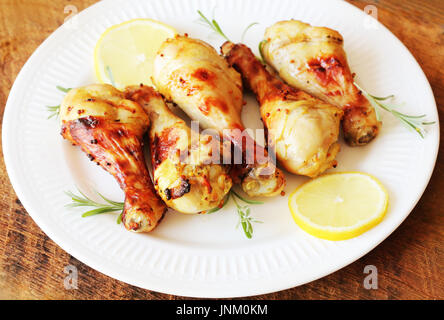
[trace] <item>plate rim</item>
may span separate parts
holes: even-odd
[[[11,131],[10,126],[7,122],[14,110],[11,106],[22,82],[25,82],[24,75],[31,65],[38,53],[49,44],[56,34],[63,32],[63,25],[59,26],[51,35],[42,42],[27,60],[18,74],[10,91],[5,107],[2,125],[2,144],[6,170],[16,194],[31,217],[47,236],[65,251],[86,265],[106,275],[134,286],[164,293],[192,297],[226,298],[252,296],[284,290],[314,281],[327,275],[337,271],[354,262],[371,251],[394,232],[409,215],[421,198],[430,181],[436,164],[440,141],[440,130],[439,115],[437,111],[436,101],[430,84],[424,72],[414,56],[406,46],[386,27],[378,20],[378,24],[394,40],[408,53],[408,57],[420,71],[424,80],[435,107],[434,111],[438,120],[435,135],[436,143],[431,157],[432,163],[428,170],[422,190],[417,196],[411,207],[397,225],[391,225],[391,231],[367,248],[343,263],[338,263],[335,267],[315,275],[308,281],[294,281],[285,286],[277,282],[264,288],[249,287],[236,289],[236,294],[230,294],[213,291],[206,291],[204,295],[195,293],[195,289],[188,290],[184,287],[176,287],[172,290],[163,288],[151,283],[149,288],[142,286],[133,279],[117,272],[105,263],[99,264],[93,259],[89,258],[87,253],[79,251],[67,241],[54,232],[44,219],[39,218],[39,214],[35,212],[32,204],[19,182],[18,170],[15,166],[11,157],[10,148],[11,139],[9,137]],[[94,8],[107,5],[118,0],[110,0],[106,1],[100,1],[82,10],[78,15],[85,15]],[[360,9],[345,1],[336,1],[334,5],[345,4],[355,10],[356,14],[365,14]]]

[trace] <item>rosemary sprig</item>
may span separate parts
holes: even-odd
[[[218,34],[226,40],[232,42],[223,32],[215,19],[210,20],[199,10],[197,10],[198,13],[200,17],[198,21],[205,26],[208,26],[211,30],[217,34]],[[244,29],[244,30],[241,37],[241,42],[243,42],[246,34],[249,29],[255,25],[256,25],[260,24],[258,22],[254,22],[250,24]],[[261,57],[263,58],[257,57],[263,64],[265,64],[265,61],[262,56],[262,51],[261,53]]]
[[[205,26],[209,27],[213,32],[219,35],[225,39],[226,40],[232,42],[225,34],[218,23],[214,18],[210,20],[199,10],[197,10],[197,14],[198,13],[200,17],[198,21]],[[258,22],[253,22],[246,27],[242,33],[241,40],[242,43],[248,30],[252,27],[259,24]]]
[[[240,195],[232,189],[231,189],[224,199],[223,206],[214,208],[208,211],[207,214],[210,214],[220,210],[229,202],[230,196],[233,200],[236,206],[236,210],[239,217],[239,221],[236,227],[237,229],[239,225],[242,225],[242,228],[247,238],[252,239],[253,230],[252,223],[261,223],[263,222],[255,219],[251,216],[251,211],[249,207],[245,205],[241,206],[236,200],[235,197],[246,203],[251,204],[263,204],[263,202],[250,200],[246,199]]]
[[[48,112],[50,113],[47,119],[50,119],[54,117],[58,117],[60,113],[60,105],[55,105],[57,106],[46,106]],[[56,88],[61,91],[65,93],[69,92],[72,88],[65,88],[57,85]]]
[[[258,46],[259,53],[260,55],[260,59],[263,64],[266,64],[262,49],[264,44],[267,43],[267,40],[263,39],[265,40],[260,41],[259,45]]]
[[[57,85],[56,88],[61,91],[66,93],[70,91],[72,88],[65,88]]]
[[[246,27],[242,34],[241,38],[241,42],[245,41],[244,40],[244,38],[248,30],[252,27],[256,25],[260,25],[259,24],[258,22],[254,22],[252,23]]]
[[[48,113],[49,111],[49,117],[48,115],[47,119],[50,119],[54,117],[58,117],[60,112],[60,105],[55,105],[57,106],[46,106]]]
[[[113,201],[105,197],[98,192],[96,192],[107,204],[100,203],[95,201],[91,199],[79,190],[78,191],[81,195],[77,195],[70,191],[64,192],[71,198],[72,202],[64,206],[69,208],[80,207],[91,207],[96,209],[89,210],[83,213],[81,217],[87,217],[99,214],[108,213],[121,212],[117,219],[117,223],[120,224],[124,207],[124,202],[119,202]]]
[[[423,121],[426,116],[425,114],[419,115],[409,115],[402,113],[396,110],[401,106],[388,104],[381,102],[390,99],[394,97],[394,95],[390,95],[386,97],[382,97],[374,96],[370,94],[360,87],[358,84],[354,83],[355,85],[364,95],[367,98],[374,108],[376,113],[377,119],[380,120],[380,117],[378,111],[378,107],[390,113],[399,119],[407,128],[412,129],[416,132],[424,139],[424,125],[430,125],[436,123],[433,121]]]
[[[245,205],[239,205],[235,198],[236,197],[232,197],[235,204],[237,208],[237,212],[239,216],[239,220],[237,225],[236,227],[237,229],[240,224],[247,238],[251,239],[253,234],[253,230],[252,223],[262,223],[264,222],[254,219],[251,215],[251,211],[249,207]],[[232,193],[235,194],[237,193]]]
[[[124,203],[111,200],[105,197],[100,193],[96,191],[96,193],[107,203],[100,203],[93,200],[79,190],[80,195],[77,195],[70,191],[64,191],[70,197],[72,202],[64,206],[69,208],[82,207],[87,207],[94,208],[83,213],[81,217],[87,217],[99,214],[119,212],[120,210],[120,213],[117,219],[117,224],[120,224],[122,220],[122,215],[124,207]],[[239,218],[237,226],[241,225],[244,232],[247,238],[252,239],[253,231],[252,223],[264,223],[261,221],[257,220],[251,216],[251,209],[246,205],[239,205],[235,198],[239,198],[240,200],[249,204],[263,204],[263,202],[250,200],[246,199],[233,190],[231,190],[225,197],[223,205],[212,209],[207,212],[208,215],[224,208],[229,201],[231,194],[236,207]]]
[[[225,40],[230,41],[226,35],[224,34],[219,25],[215,19],[212,19],[211,21],[199,10],[197,10],[198,15],[199,13],[200,18],[199,20],[204,24],[209,26],[216,34],[218,34],[225,39]]]

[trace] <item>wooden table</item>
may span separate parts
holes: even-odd
[[[441,145],[436,167],[429,185],[422,198],[404,223],[387,239],[375,249],[361,259],[341,270],[324,278],[296,288],[251,298],[258,299],[444,299],[444,218],[444,171],[443,146]],[[5,167],[3,158],[0,158],[0,298],[17,299],[182,299],[175,296],[150,291],[129,285],[106,276],[81,263],[64,251],[44,234],[29,216],[12,189]],[[349,1],[361,9],[370,4],[377,6],[379,20],[391,30],[409,49],[416,58],[430,81],[435,95],[441,119],[444,119],[444,4],[443,0],[397,0],[361,1]],[[38,0],[0,0],[0,103],[2,116],[9,91],[18,73],[25,62],[41,42],[62,24],[67,14],[63,12],[66,5],[74,5],[80,11],[92,4],[96,0],[60,0],[56,1]],[[68,290],[64,289],[64,267],[71,264],[79,269],[78,290]],[[378,290],[368,290],[363,287],[365,265],[375,265],[378,270]]]

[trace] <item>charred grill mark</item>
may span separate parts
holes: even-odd
[[[189,182],[189,180],[184,177],[181,177],[181,181],[179,186],[172,188],[168,188],[164,190],[165,195],[167,200],[176,199],[181,197],[187,193],[189,193],[191,189],[191,185]]]
[[[158,149],[159,143],[159,139],[157,135],[155,135],[153,140],[149,142],[151,142],[151,158],[154,171],[159,165],[160,165],[162,161],[159,158]]]
[[[167,188],[164,190],[165,195],[167,200],[170,200],[171,198],[171,190]]]
[[[133,146],[127,146],[125,149],[129,154],[137,158],[138,152],[131,147]]]
[[[81,125],[83,126],[87,129],[93,129],[97,127],[100,123],[100,121],[98,118],[90,116],[86,117],[80,118],[74,121],[77,122]]]
[[[209,85],[215,87],[215,79],[218,77],[214,73],[204,68],[198,68],[191,76],[201,81],[205,82]]]
[[[333,40],[333,42],[336,42],[340,44],[344,41],[343,40],[341,36],[336,36],[328,35],[325,37],[329,40]]]
[[[135,112],[136,114],[136,110],[133,108],[124,104],[117,104],[111,100],[103,99],[102,101],[112,106],[117,109],[123,109],[128,111],[134,114]]]
[[[226,102],[221,99],[213,97],[208,97],[203,101],[205,101],[203,105],[199,106],[199,109],[203,114],[208,115],[208,114],[213,107],[214,107],[225,113],[228,112],[228,108]]]

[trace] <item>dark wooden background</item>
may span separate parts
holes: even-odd
[[[435,171],[424,195],[406,221],[384,242],[364,257],[343,269],[322,279],[296,288],[251,298],[258,299],[444,299],[444,281],[442,271],[444,267],[444,198],[444,175],[443,146],[441,145]],[[0,298],[13,299],[179,299],[183,298],[141,289],[110,278],[81,263],[64,251],[44,234],[29,216],[14,193],[5,169],[4,160],[0,157]],[[441,119],[444,119],[444,0],[400,0],[360,1],[348,1],[361,9],[370,4],[377,5],[379,21],[385,25],[406,45],[421,65],[433,88]],[[21,67],[41,42],[63,23],[65,18],[64,7],[70,4],[82,10],[95,2],[95,0],[0,0],[0,111],[2,115],[10,89]],[[70,264],[77,266],[79,273],[78,290],[68,290],[64,289],[64,267]],[[363,285],[365,265],[375,265],[378,269],[378,290],[366,290]]]

